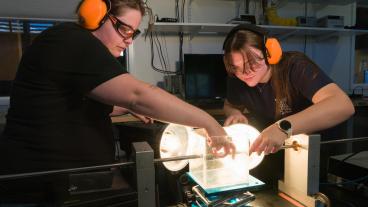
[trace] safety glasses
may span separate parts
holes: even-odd
[[[135,30],[129,25],[123,22],[116,17],[111,14],[109,14],[109,19],[110,19],[112,23],[114,28],[117,32],[122,38],[127,39],[132,38],[133,40],[137,38],[137,36],[141,33],[139,29]]]

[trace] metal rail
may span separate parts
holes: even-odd
[[[87,171],[94,170],[109,169],[109,168],[125,166],[133,165],[136,163],[134,162],[121,162],[119,163],[110,164],[102,165],[85,167],[75,168],[56,170],[42,171],[38,172],[24,173],[14,174],[4,175],[0,175],[0,180],[7,180],[25,178],[39,176],[45,175],[56,174],[70,173]]]
[[[324,141],[320,143],[321,145],[324,144],[333,144],[344,143],[353,142],[364,141],[368,141],[368,137],[361,137],[357,138],[350,138],[335,140],[328,141]]]
[[[88,171],[92,170],[96,170],[107,169],[115,167],[119,167],[135,165],[135,162],[131,161],[126,162],[122,162],[111,164],[102,165],[85,167],[55,170],[26,173],[14,174],[4,175],[0,175],[0,180],[8,180],[15,179],[26,178],[45,175],[56,174],[70,173]],[[202,158],[204,155],[187,155],[185,156],[179,156],[168,158],[162,158],[154,159],[154,163],[174,161],[178,161],[182,160]],[[358,138],[350,138],[337,140],[325,141],[319,144],[333,144],[353,142],[363,141],[367,140],[368,142],[368,137],[362,137]],[[279,149],[289,149],[291,148],[296,149],[301,146],[296,143],[289,145],[284,145]],[[213,158],[215,155],[208,155],[209,158]]]

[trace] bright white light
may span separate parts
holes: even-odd
[[[252,144],[255,140],[260,134],[260,132],[255,128],[249,125],[245,124],[236,124],[225,127],[224,128],[227,133],[232,139],[233,142],[237,149],[237,153],[245,153],[249,154],[249,149]],[[260,156],[256,153],[252,153],[250,157],[249,156],[249,161],[248,166],[249,170],[254,168],[259,165],[262,161],[264,156],[263,152]]]
[[[169,158],[178,156],[193,155],[202,155],[206,153],[205,147],[206,143],[206,139],[203,135],[196,133],[196,131],[189,127],[181,125],[169,124],[164,131],[160,143],[160,154],[161,158]],[[249,155],[249,149],[251,145],[260,134],[258,130],[251,126],[246,124],[235,124],[224,128],[227,133],[231,138],[237,149],[235,160],[228,156],[222,159],[223,165],[232,169],[239,167],[239,171],[244,171],[244,167],[247,167],[247,170],[255,168],[263,160],[264,154],[259,155],[254,153],[246,159],[244,157]],[[180,161],[172,161],[163,163],[166,168],[172,171],[178,171],[184,168],[188,164],[188,160],[182,160]],[[202,166],[202,161],[198,159],[198,163],[192,159],[191,168],[196,168],[197,164]],[[249,163],[242,163],[247,159]]]
[[[174,124],[169,124],[164,131],[160,141],[160,157],[163,158],[168,158],[187,155],[188,135],[188,127]],[[182,169],[188,164],[188,160],[182,160],[178,161],[174,161],[166,162],[163,163],[166,168],[171,171],[178,171]]]

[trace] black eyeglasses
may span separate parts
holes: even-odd
[[[129,25],[121,21],[116,17],[110,14],[109,13],[109,17],[113,25],[113,26],[117,32],[122,38],[127,39],[132,38],[133,40],[141,33],[139,29],[135,30]]]

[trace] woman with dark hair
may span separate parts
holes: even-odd
[[[157,87],[138,80],[129,74],[117,59],[139,33],[138,27],[145,12],[145,6],[143,0],[83,0],[78,6],[79,22],[59,24],[42,32],[25,52],[22,57],[13,86],[7,120],[0,142],[0,174],[14,174],[55,170],[109,164],[114,163],[115,150],[110,115],[115,105],[115,111],[129,111],[140,115],[143,120],[155,119],[205,129],[208,135],[209,144],[215,153],[222,148],[226,154],[234,152],[235,147],[228,138],[222,126],[211,116],[202,110],[186,103]],[[0,184],[0,191],[9,196],[7,201],[0,194],[0,202],[32,202],[36,201],[49,202],[59,191],[67,193],[68,180],[58,179],[36,180],[32,184],[6,185]],[[41,192],[41,197],[34,197],[36,192]],[[60,186],[66,186],[65,190]]]
[[[267,32],[262,28],[251,25],[239,25],[230,32],[224,43],[224,62],[229,75],[227,89],[227,98],[224,105],[224,110],[227,117],[224,126],[240,122],[247,123],[250,117],[242,112],[247,112],[261,122],[261,134],[251,147],[250,151],[253,152],[269,154],[278,151],[286,139],[293,134],[310,133],[332,127],[349,118],[354,112],[353,104],[348,97],[315,63],[302,53],[298,52],[282,52],[281,48],[276,39],[267,37]]]
[[[288,137],[294,134],[304,133],[308,134],[316,132],[332,127],[349,118],[355,112],[352,103],[345,93],[311,60],[305,54],[298,52],[283,52],[277,40],[267,36],[267,31],[254,25],[239,25],[230,32],[224,41],[224,62],[229,75],[227,86],[227,97],[224,104],[224,111],[227,117],[224,124],[225,126],[236,123],[248,123],[253,125],[261,131],[260,135],[254,142],[250,148],[250,152],[264,153],[266,154],[275,153],[267,156],[261,164],[250,173],[265,182],[270,187],[277,187],[277,181],[283,177],[283,152],[276,153]],[[325,176],[326,164],[322,159],[321,164],[321,175]]]

